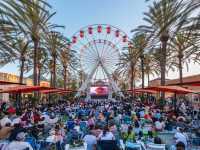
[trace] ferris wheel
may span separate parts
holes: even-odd
[[[87,75],[87,79],[86,80],[82,85],[77,94],[78,97],[80,94],[80,92],[87,91],[92,82],[94,82],[98,80],[103,80],[109,83],[112,90],[116,92],[119,92],[120,90],[116,84],[112,79],[112,76],[114,72],[117,68],[119,63],[120,63],[120,53],[125,49],[123,48],[128,47],[129,43],[128,37],[125,32],[124,32],[118,28],[110,25],[104,24],[95,24],[97,25],[93,25],[87,26],[82,28],[73,35],[71,39],[71,43],[68,48],[75,50],[77,53],[80,60],[81,70]]]

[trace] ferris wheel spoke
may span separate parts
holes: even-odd
[[[79,40],[80,41],[76,43],[80,43],[84,49],[85,44],[83,43]],[[88,48],[89,51],[89,48],[91,52],[95,52],[92,50],[94,50],[91,46],[86,48]]]
[[[82,52],[82,56],[91,56],[93,58],[97,56],[92,54],[95,54],[93,53],[89,50],[86,50],[83,54]]]
[[[118,53],[118,51],[110,49],[106,51],[108,52],[106,53],[102,56],[102,57],[106,58],[110,56],[113,57],[115,56],[112,56],[116,53]]]
[[[104,52],[104,49],[106,44],[104,42],[101,55],[101,58]],[[107,34],[105,34],[105,38],[104,38],[106,42],[107,40]]]
[[[112,48],[113,49],[116,51],[118,51],[118,48],[119,47],[114,46],[117,48],[114,48],[113,47],[109,45],[110,46],[107,46],[106,50],[107,52],[111,52]],[[117,54],[118,53],[120,52],[117,52]],[[113,45],[114,45],[114,44],[113,43]],[[107,56],[107,53],[106,54]]]
[[[90,44],[90,45],[94,52],[95,51],[97,54],[98,56],[98,52],[96,48],[95,50],[95,46],[94,48],[92,44]],[[85,36],[86,39],[88,43],[91,43],[91,40],[90,42],[87,36]]]

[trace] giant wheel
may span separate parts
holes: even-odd
[[[125,49],[123,48],[128,47],[129,42],[128,37],[125,32],[124,32],[118,28],[110,25],[102,24],[98,24],[96,25],[92,25],[82,28],[78,31],[72,36],[71,41],[70,48],[76,51],[80,60],[81,68],[83,72],[87,75],[87,78],[85,82],[81,87],[77,96],[79,96],[81,91],[83,92],[87,89],[91,82],[93,82],[97,80],[103,80],[109,82],[115,92],[119,91],[119,90],[116,84],[114,84],[111,78],[112,75],[117,68],[117,66],[120,62],[120,53]]]

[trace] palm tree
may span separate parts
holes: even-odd
[[[38,85],[38,48],[41,42],[41,35],[45,33],[46,32],[48,28],[52,28],[57,26],[49,23],[50,18],[56,13],[50,13],[49,9],[50,5],[43,0],[24,0],[18,1],[12,0],[6,1],[8,0],[3,0],[0,4],[2,9],[1,10],[1,11],[6,18],[17,28],[19,33],[23,33],[26,37],[26,39],[31,40],[31,42],[33,46],[33,65],[34,85]]]
[[[133,37],[132,41],[135,49],[137,49],[139,53],[139,56],[141,64],[140,63],[141,68],[142,84],[142,88],[144,88],[144,74],[145,76],[144,69],[144,54],[147,50],[148,42],[148,38],[146,34],[142,33],[138,33]]]
[[[28,56],[31,49],[30,45],[30,41],[28,41],[24,38],[22,37],[18,37],[17,34],[13,34],[15,35],[9,35],[9,41],[8,39],[8,35],[2,44],[1,45],[0,52],[1,50],[1,58],[0,56],[1,63],[2,65],[6,65],[7,63],[19,61],[20,67],[20,74],[19,83],[21,84],[23,83],[23,79],[25,68],[25,63],[28,62],[29,62]]]
[[[180,29],[186,21],[186,20],[188,16],[196,6],[197,5],[189,4],[183,0],[162,0],[158,2],[154,1],[152,6],[149,7],[149,12],[143,14],[145,15],[144,19],[147,23],[149,25],[143,25],[138,27],[135,31],[143,32],[148,34],[151,38],[150,42],[153,45],[161,44],[160,52],[161,62],[160,60],[161,80],[161,85],[165,85],[165,78],[167,57],[167,46],[169,39],[173,37]],[[160,41],[158,44],[158,40]]]
[[[194,60],[196,61],[194,62],[199,62],[199,59],[194,57],[194,52],[198,50],[198,48],[195,44],[196,42],[196,38],[192,35],[191,30],[189,31],[182,31],[177,33],[175,37],[171,40],[169,44],[169,48],[172,54],[172,56],[171,56],[174,60],[174,65],[177,66],[177,67],[179,71],[179,81],[181,86],[183,83],[183,66],[185,63],[187,67],[191,59]]]
[[[63,70],[62,72],[64,81],[64,88],[66,91],[67,87],[67,75],[71,69],[74,70],[75,70],[75,69],[77,65],[77,61],[76,61],[74,53],[75,53],[74,51],[69,49],[70,48],[64,47],[66,48],[62,48],[60,54],[60,62],[62,66]]]
[[[153,57],[154,57],[150,52],[148,54],[147,52],[144,56],[144,74],[148,75],[147,76],[148,86],[150,86],[150,75],[155,76],[155,75],[159,75],[160,73],[159,68],[158,70],[159,66],[156,62],[155,62]]]
[[[119,64],[118,63],[118,68],[117,70],[122,77],[124,77],[128,76],[128,77],[130,81],[130,88],[133,89],[135,85],[135,82],[136,76],[138,72],[138,61],[140,54],[139,50],[133,47],[133,43],[131,43],[127,51],[122,53],[121,58],[121,60]]]
[[[55,31],[51,31],[47,33],[45,41],[46,49],[48,50],[50,57],[51,55],[51,59],[52,75],[52,84],[51,86],[55,88],[56,86],[56,74],[57,70],[56,72],[57,59],[59,54],[61,50],[65,45],[63,45],[62,40],[63,40],[62,37],[61,33]]]
[[[12,46],[14,49],[13,53],[12,55],[14,60],[12,61],[15,62],[17,60],[19,60],[20,64],[19,62],[20,66],[20,78],[19,83],[22,84],[23,82],[25,67],[25,62],[28,62],[28,55],[30,54],[28,54],[30,50],[31,49],[29,45],[30,43],[31,42],[24,40],[26,39],[17,39],[15,44],[14,42]]]

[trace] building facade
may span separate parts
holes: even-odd
[[[0,72],[0,81],[10,82],[15,83],[19,83],[19,78],[20,80],[19,76],[18,76],[14,74],[12,74]],[[9,94],[7,93],[1,93],[0,96],[0,101],[9,101]],[[24,78],[23,83],[28,86],[32,86],[33,84],[33,79],[28,78]],[[10,87],[14,87],[17,85],[15,84],[2,84],[1,86],[0,84],[0,88],[1,90],[6,89]],[[40,86],[50,87],[50,83],[47,81],[41,81],[40,84]]]

